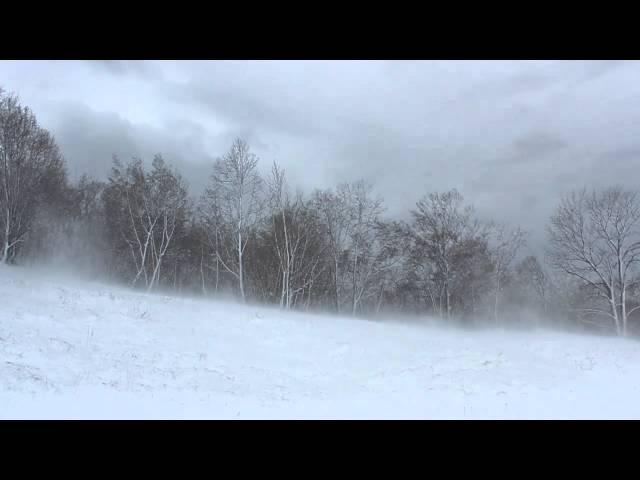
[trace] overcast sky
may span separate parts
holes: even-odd
[[[66,157],[72,177],[84,172],[103,177],[109,172],[112,155],[149,157],[158,152],[179,168],[194,190],[199,192],[207,181],[213,160],[228,149],[234,137],[244,137],[259,156],[265,173],[275,159],[285,167],[291,182],[306,190],[364,178],[385,198],[389,216],[404,216],[419,197],[428,192],[457,188],[481,215],[521,225],[540,239],[544,224],[563,192],[579,187],[617,184],[640,188],[640,62],[600,61],[162,61],[158,62],[0,61],[0,87],[18,94],[23,102],[34,110],[41,124],[54,134]]]

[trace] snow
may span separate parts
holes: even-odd
[[[539,330],[534,332],[472,331],[385,321],[377,322],[299,313],[211,300],[145,294],[94,282],[44,274],[20,268],[0,269],[0,419],[419,419],[589,419],[640,418],[640,343],[632,340]]]

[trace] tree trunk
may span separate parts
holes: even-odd
[[[216,239],[216,273],[215,290],[216,296],[218,292],[219,280],[219,253],[218,230],[217,223],[216,226],[216,233],[215,231]]]
[[[450,294],[449,287],[449,283],[448,279],[446,280],[445,281],[445,294],[446,308],[446,312],[447,320],[450,320],[451,316]]]
[[[160,257],[157,262],[154,269],[151,280],[148,286],[147,291],[148,292],[150,292],[153,288],[156,281],[159,276],[160,267],[162,262],[162,257]]]
[[[382,304],[384,289],[384,282],[381,286],[378,301],[376,307],[376,314],[379,314],[380,309]]]
[[[626,285],[623,284],[621,290],[621,305],[622,327],[622,336],[627,337],[627,322],[626,299]]]
[[[622,261],[621,256],[619,251],[618,254],[618,275],[620,283],[620,304],[621,310],[622,332],[622,336],[627,337],[627,323],[626,300],[626,279],[623,273],[622,268]]]
[[[201,253],[200,268],[202,287],[202,292],[206,297],[207,291],[206,293],[205,278],[203,264],[204,251],[203,253],[204,248],[202,244],[201,247]]]
[[[352,316],[356,316],[357,304],[357,299],[356,295],[357,285],[357,267],[358,249],[358,245],[356,241],[354,256],[353,268],[352,283]]]
[[[339,315],[340,311],[339,291],[338,274],[338,261],[337,257],[334,257],[335,268],[334,272],[335,302],[336,307],[336,311]]]
[[[283,308],[285,304],[286,288],[286,273],[283,269],[282,274],[282,282],[281,291],[280,304],[280,308]]]
[[[10,231],[10,213],[8,207],[6,210],[5,234],[2,258],[0,259],[0,263],[5,265],[8,263],[10,246],[10,237],[9,239]]]
[[[2,257],[0,260],[0,264],[4,264],[5,266],[8,262],[9,252],[9,244],[8,240],[5,240],[4,244]]]
[[[496,286],[494,304],[494,319],[496,326],[498,323],[498,307],[499,299],[500,283],[499,278],[496,278]]]
[[[609,288],[610,294],[609,300],[610,306],[616,329],[616,333],[621,336],[621,330],[619,317],[615,299],[615,294],[613,288]]]
[[[243,276],[243,265],[242,242],[242,234],[238,232],[238,253],[239,275],[238,273],[240,293],[242,301],[245,302],[245,296]]]

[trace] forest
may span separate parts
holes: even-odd
[[[365,180],[337,184],[332,188],[304,192],[291,184],[282,166],[257,157],[244,139],[236,139],[211,166],[208,186],[203,195],[193,196],[181,175],[161,154],[152,159],[114,157],[109,179],[83,177],[70,181],[63,154],[52,135],[39,124],[33,112],[14,94],[0,90],[0,263],[7,265],[35,265],[55,262],[102,279],[122,283],[147,292],[169,292],[274,305],[285,310],[321,311],[367,318],[386,318],[395,314],[423,318],[437,318],[456,325],[529,327],[540,325],[626,336],[640,334],[640,198],[637,192],[613,185],[608,188],[567,191],[547,222],[544,252],[539,255],[524,255],[528,234],[527,227],[480,219],[472,205],[456,189],[417,192],[407,220],[388,218],[383,200]]]

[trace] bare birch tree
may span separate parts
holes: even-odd
[[[156,228],[151,237],[151,258],[153,267],[151,279],[148,286],[149,292],[159,280],[163,261],[179,227],[185,221],[187,205],[187,190],[181,177],[178,173],[171,170],[160,156],[155,156],[153,163],[153,169],[149,177],[150,187],[150,194],[147,204],[152,216],[157,219]]]
[[[223,256],[220,250],[216,251],[216,256],[223,268],[237,279],[240,295],[243,301],[246,300],[245,281],[245,267],[244,263],[245,251],[252,232],[259,222],[263,213],[262,196],[262,181],[256,169],[258,158],[251,152],[248,144],[242,140],[236,139],[228,153],[216,161],[209,192],[217,198],[221,221],[225,223],[231,235],[232,251]]]
[[[619,187],[613,187],[605,190],[588,192],[584,190],[573,193],[563,199],[552,218],[548,230],[550,246],[549,255],[554,266],[567,274],[578,278],[598,296],[606,302],[607,309],[596,307],[585,309],[594,314],[609,317],[619,335],[626,336],[629,316],[640,307],[628,308],[628,291],[637,284],[637,266],[640,261],[640,203],[636,192],[626,191]]]
[[[16,96],[4,94],[0,89],[0,238],[1,242],[0,263],[5,264],[12,260],[20,243],[24,242],[33,222],[38,206],[42,203],[47,184],[56,179],[65,180],[64,162],[52,136],[38,125],[36,118],[29,108],[21,106]]]
[[[133,159],[125,168],[116,157],[106,197],[109,221],[112,231],[116,231],[127,246],[133,260],[135,272],[131,281],[132,286],[143,279],[148,292],[156,285],[160,277],[163,261],[172,242],[178,224],[185,220],[187,204],[187,190],[180,176],[169,168],[160,156],[155,156],[151,173],[146,172],[141,159]]]
[[[323,235],[318,229],[317,219],[299,192],[292,198],[286,180],[284,170],[274,163],[271,177],[269,181],[270,200],[272,211],[271,216],[274,250],[278,260],[279,268],[281,275],[280,308],[291,309],[299,295],[311,290],[316,279],[324,270],[324,265],[321,261],[325,249],[319,246],[318,237]]]

